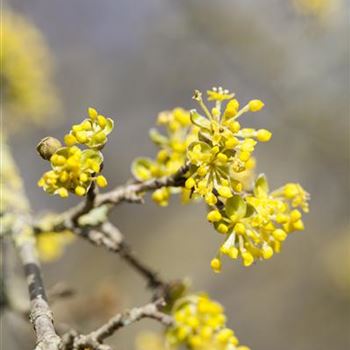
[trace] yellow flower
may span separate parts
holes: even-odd
[[[2,107],[7,116],[5,126],[7,132],[17,129],[33,122],[37,123],[42,122],[45,118],[45,122],[50,121],[49,117],[59,109],[59,103],[56,92],[51,81],[51,73],[52,69],[51,64],[52,59],[43,36],[35,26],[23,17],[7,9],[2,9],[1,24],[2,29],[1,34],[1,50],[0,54]]]
[[[215,259],[215,266],[212,265],[213,271],[218,272],[217,266],[221,266],[221,256],[226,255],[232,259],[241,258],[244,266],[250,266],[257,260],[263,259],[267,260],[280,251],[283,242],[292,231],[303,230],[304,226],[301,219],[302,215],[298,208],[308,212],[308,203],[309,195],[302,188],[299,184],[288,184],[281,188],[269,193],[268,184],[266,178],[262,175],[257,178],[253,193],[245,196],[235,195],[224,202],[221,210],[211,210],[213,218],[217,218],[217,220],[210,220],[218,232],[226,235],[225,241],[220,248],[218,255]]]
[[[107,140],[107,135],[113,130],[113,121],[98,114],[95,109],[89,108],[88,112],[89,118],[77,125],[73,126],[71,132],[63,138],[68,147],[60,147],[55,150],[49,159],[51,164],[52,170],[45,173],[38,182],[38,186],[42,187],[45,191],[52,194],[56,194],[63,198],[67,198],[70,191],[78,196],[85,196],[94,180],[98,186],[102,188],[106,187],[108,183],[105,177],[100,174],[103,160],[103,156],[100,150],[104,145]],[[84,145],[89,148],[83,150],[77,146],[79,143]],[[99,135],[103,135],[103,137],[95,137]],[[39,144],[43,145],[43,141]]]
[[[250,186],[246,183],[242,184],[241,180],[250,179],[249,175],[254,167],[254,159],[252,155],[257,141],[266,142],[271,138],[271,133],[264,129],[257,130],[250,128],[242,128],[237,119],[243,114],[250,111],[257,112],[264,106],[260,100],[253,100],[239,110],[239,102],[228,91],[221,88],[216,88],[208,92],[208,101],[215,100],[215,106],[211,112],[202,99],[201,93],[196,91],[194,98],[199,104],[204,113],[204,117],[195,110],[191,110],[191,122],[198,128],[197,139],[188,146],[187,157],[191,165],[188,176],[192,179],[185,183],[187,188],[191,188],[194,194],[208,198],[208,194],[214,194],[221,201],[231,197],[235,194]],[[222,113],[222,105],[224,100],[228,101]],[[240,174],[245,173],[244,179]]]
[[[187,296],[178,300],[175,304],[171,314],[175,320],[174,325],[169,328],[166,332],[167,339],[170,345],[184,345],[193,350],[236,350],[240,349],[238,340],[235,335],[234,331],[226,327],[226,318],[223,307],[218,303],[212,300],[206,294],[196,294]]]
[[[241,259],[244,266],[249,266],[258,260],[268,260],[281,250],[282,243],[290,232],[303,230],[304,226],[299,209],[308,212],[309,194],[297,183],[289,183],[270,194],[265,176],[260,176],[254,181],[255,160],[253,153],[258,142],[268,142],[271,138],[271,132],[267,130],[242,127],[238,120],[246,113],[259,111],[265,106],[261,100],[253,99],[241,108],[237,99],[229,91],[219,87],[208,91],[208,101],[215,101],[210,109],[204,102],[200,91],[195,91],[194,100],[198,102],[203,115],[195,110],[187,111],[179,109],[158,114],[158,123],[166,128],[166,136],[153,129],[150,134],[152,140],[160,149],[155,159],[144,158],[136,159],[131,170],[137,180],[142,181],[173,175],[184,165],[188,165],[188,169],[176,187],[157,189],[152,196],[153,200],[163,206],[167,205],[171,193],[181,191],[184,203],[193,199],[203,199],[209,208],[207,219],[225,239],[216,256],[210,264],[214,272],[220,272],[222,266],[221,259],[224,254],[233,259]],[[194,344],[200,341],[195,337],[190,341]]]
[[[142,182],[154,178],[158,178],[175,174],[185,163],[186,159],[186,151],[189,144],[194,140],[196,131],[192,126],[189,112],[181,108],[176,108],[171,111],[161,112],[158,116],[158,124],[164,127],[166,131],[166,135],[161,134],[158,130],[154,129],[150,130],[150,137],[153,142],[159,149],[156,159],[144,158],[136,158],[132,165],[132,172],[135,178]],[[154,201],[162,206],[166,206],[172,192],[177,192],[175,188],[171,189],[162,189],[155,191],[152,197]],[[189,178],[184,189],[182,188],[183,198],[188,197],[188,193],[186,189],[190,189],[191,181]]]
[[[64,247],[73,240],[74,236],[70,231],[64,231],[59,233],[51,232],[47,232],[41,233],[36,236],[36,240],[37,248],[39,253],[39,257],[42,261],[47,262],[53,261],[61,257],[63,253]]]
[[[73,125],[72,129],[69,134],[65,135],[64,140],[67,146],[72,146],[77,143],[83,144],[90,148],[99,150],[103,148],[108,139],[107,140],[107,135],[113,130],[114,124],[113,120],[98,114],[98,113],[94,108],[90,107],[88,111],[89,118],[84,120],[79,124]]]

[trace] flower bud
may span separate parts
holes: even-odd
[[[57,139],[53,137],[46,137],[40,141],[36,148],[37,151],[42,158],[46,160],[49,160],[54,153],[60,148],[62,147],[62,146],[61,142]]]

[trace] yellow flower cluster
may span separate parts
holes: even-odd
[[[53,170],[46,172],[38,182],[38,185],[43,188],[47,193],[56,194],[64,198],[69,196],[69,192],[74,193],[79,196],[84,196],[94,180],[99,187],[107,187],[107,181],[103,175],[98,175],[101,171],[103,159],[103,154],[99,151],[107,141],[107,135],[113,130],[113,121],[110,119],[98,114],[95,109],[89,107],[89,119],[85,119],[82,123],[73,126],[71,131],[64,138],[67,147],[58,147],[49,158]],[[89,148],[83,150],[76,145],[79,144],[85,145]]]
[[[64,231],[59,233],[55,232],[47,232],[41,233],[36,236],[36,242],[37,248],[39,255],[40,260],[47,262],[53,261],[59,258],[63,253],[65,246],[71,242],[74,238],[73,234],[69,231]]]
[[[85,119],[79,124],[73,125],[72,129],[69,134],[65,135],[64,140],[67,146],[72,146],[76,144],[82,144],[92,149],[102,149],[107,141],[107,136],[113,129],[114,124],[112,119],[104,117],[105,116],[99,114],[94,108],[89,108],[88,111],[89,118]]]
[[[174,325],[168,328],[166,336],[170,345],[184,345],[193,350],[207,350],[211,349],[220,350],[250,350],[245,346],[239,346],[239,342],[235,335],[234,331],[226,327],[226,317],[222,306],[218,303],[212,300],[206,295],[191,295],[178,300],[173,309],[172,314],[174,318]]]
[[[1,22],[1,41],[0,60],[1,72],[0,72],[2,96],[2,108],[5,108],[5,126],[6,132],[12,131],[21,127],[27,122],[40,122],[58,109],[59,105],[55,90],[51,81],[51,58],[45,41],[38,29],[31,23],[21,16],[7,9],[2,9]]]
[[[203,198],[209,208],[207,218],[219,233],[225,235],[225,240],[216,256],[211,262],[211,267],[218,273],[221,269],[221,256],[226,255],[233,259],[241,258],[245,266],[249,266],[258,259],[270,259],[275,252],[280,252],[282,243],[290,232],[304,229],[300,209],[307,213],[309,196],[299,184],[290,183],[269,194],[267,181],[263,175],[254,180],[255,160],[252,155],[258,142],[268,142],[272,135],[267,129],[242,128],[239,119],[244,113],[260,111],[265,105],[261,100],[253,99],[242,107],[232,93],[220,87],[207,91],[208,101],[213,101],[214,105],[209,109],[203,100],[200,92],[196,91],[194,97],[203,112],[201,116],[196,110],[186,111],[179,108],[172,111],[161,113],[158,118],[158,123],[166,127],[167,136],[163,136],[155,130],[151,130],[151,138],[160,149],[156,159],[140,158],[134,162],[132,170],[135,177],[140,181],[173,175],[186,163],[189,167],[180,186],[184,199]],[[154,192],[152,198],[161,205],[167,205],[171,193],[179,190],[179,188],[162,187]]]
[[[239,103],[229,91],[221,88],[214,88],[208,92],[208,99],[215,101],[215,105],[210,111],[204,103],[200,92],[196,91],[194,98],[200,105],[205,116],[198,114],[196,110],[191,110],[191,122],[199,128],[198,139],[188,147],[188,159],[191,165],[189,176],[185,184],[186,188],[203,197],[208,205],[214,205],[220,200],[229,198],[243,190],[243,185],[240,179],[240,174],[254,168],[255,162],[252,156],[257,141],[266,142],[270,140],[272,134],[266,129],[257,130],[250,128],[241,128],[238,118],[248,111],[256,112],[262,109],[264,105],[260,100],[252,100],[240,110]],[[228,100],[227,105],[223,106],[224,100]]]
[[[186,153],[188,146],[196,139],[196,129],[192,125],[189,112],[181,108],[176,108],[173,110],[160,113],[158,117],[157,124],[164,127],[167,135],[163,135],[155,129],[151,129],[150,134],[151,140],[160,148],[155,160],[148,158],[139,158],[134,161],[132,167],[132,172],[135,178],[140,181],[145,181],[154,178],[158,178],[175,174],[185,163],[186,159]],[[172,192],[177,192],[174,188],[162,188],[155,191],[152,196],[153,200],[161,206],[166,206]],[[186,191],[183,187],[183,198],[187,196],[189,191]]]
[[[241,258],[243,262],[244,266],[250,266],[256,259],[270,259],[276,251],[277,254],[281,249],[282,243],[292,231],[304,230],[301,211],[296,208],[301,208],[303,211],[308,212],[308,202],[309,196],[299,184],[290,183],[270,193],[267,181],[264,175],[260,175],[256,181],[253,193],[243,196],[235,195],[226,200],[222,209],[214,209],[209,212],[207,216],[208,220],[212,223],[217,231],[225,235],[225,240],[221,247],[216,257],[211,262],[211,266],[215,272],[220,272],[221,268],[221,256],[226,255],[233,259]]]

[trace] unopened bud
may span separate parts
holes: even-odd
[[[37,151],[42,158],[46,160],[49,160],[54,153],[60,148],[62,147],[62,146],[61,142],[57,139],[53,137],[46,137],[40,141],[36,148]]]

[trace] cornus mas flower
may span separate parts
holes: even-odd
[[[204,103],[200,92],[196,91],[194,97],[204,113],[204,117],[195,110],[191,110],[191,122],[199,128],[198,139],[189,146],[187,155],[191,166],[189,176],[186,182],[185,187],[202,196],[209,205],[215,205],[219,199],[231,198],[236,193],[242,191],[243,187],[239,174],[254,167],[255,162],[252,156],[257,141],[264,142],[269,141],[271,133],[264,129],[257,130],[249,128],[241,128],[238,118],[248,111],[256,112],[262,109],[264,105],[260,100],[252,100],[240,110],[238,101],[228,91],[221,88],[214,88],[208,92],[208,100],[215,101],[215,105],[210,111]],[[223,103],[225,100],[229,101],[224,107]]]
[[[211,349],[220,350],[250,350],[245,346],[239,346],[239,342],[235,335],[234,331],[226,327],[226,317],[222,306],[218,303],[212,300],[206,295],[190,295],[178,300],[173,309],[172,314],[174,318],[174,325],[169,328],[166,335],[170,345],[184,345],[193,350],[207,350]]]
[[[203,198],[209,208],[207,218],[219,233],[225,235],[225,240],[211,264],[212,269],[216,272],[220,272],[222,254],[234,259],[240,258],[245,266],[251,266],[255,260],[272,258],[273,254],[280,251],[282,243],[290,232],[304,229],[300,209],[307,213],[309,196],[299,184],[289,183],[283,187],[270,193],[265,177],[261,176],[254,182],[255,159],[252,155],[257,143],[270,141],[271,134],[267,129],[242,128],[239,120],[246,112],[258,112],[265,106],[261,100],[253,99],[241,108],[239,103],[229,91],[220,87],[207,91],[208,101],[213,101],[214,105],[209,109],[203,100],[202,95],[199,91],[195,91],[194,98],[198,103],[204,115],[200,115],[195,109],[189,112],[178,108],[172,111],[160,113],[157,123],[166,127],[167,136],[159,134],[156,130],[151,130],[151,139],[160,149],[155,160],[141,157],[134,162],[132,170],[135,177],[140,181],[176,174],[186,164],[189,168],[183,175],[183,182],[176,188],[163,187],[155,191],[152,196],[153,200],[164,206],[168,204],[171,193],[181,191],[184,199]]]
[[[107,141],[107,135],[113,130],[113,121],[110,119],[98,114],[95,109],[89,108],[89,119],[86,119],[78,125],[74,125],[70,133],[66,135],[64,139],[67,147],[60,147],[58,140],[51,138],[45,138],[37,147],[38,151],[44,159],[48,159],[51,164],[52,170],[46,172],[38,182],[38,185],[51,194],[57,194],[63,198],[68,197],[69,192],[73,193],[79,196],[84,196],[94,180],[99,187],[107,187],[107,181],[103,175],[100,175],[103,159],[103,154],[99,151]],[[82,149],[78,147],[79,144],[86,145],[88,149]]]
[[[175,108],[174,110],[162,112],[158,116],[157,124],[164,127],[166,131],[166,135],[161,134],[155,129],[151,129],[150,134],[151,140],[160,148],[155,160],[148,158],[139,158],[134,161],[132,167],[132,173],[137,180],[141,181],[173,175],[185,164],[187,148],[196,138],[196,134],[197,130],[192,125],[189,112],[181,108]],[[175,188],[164,187],[155,191],[152,196],[153,200],[162,206],[166,206],[172,192],[176,192]],[[183,188],[183,198],[187,197],[189,191]]]
[[[102,149],[107,141],[107,136],[113,129],[113,120],[109,118],[104,117],[103,115],[99,115],[97,111],[93,108],[88,109],[89,118],[84,120],[79,124],[73,125],[72,129],[69,134],[65,135],[64,140],[67,146],[72,146],[76,144],[82,144],[92,149]]]
[[[241,258],[245,266],[250,266],[256,259],[270,259],[274,253],[280,251],[283,242],[291,232],[304,229],[301,212],[299,208],[308,213],[308,202],[309,196],[300,185],[291,183],[287,184],[281,188],[269,193],[268,184],[264,175],[260,175],[256,181],[253,193],[242,196],[236,195],[226,200],[221,210],[215,208],[209,212],[207,218],[211,221],[218,232],[224,234],[226,238],[219,251],[217,257],[212,260],[211,265],[214,271],[219,272],[221,268],[221,256],[226,255],[233,259]]]
[[[1,20],[1,42],[0,63],[1,69],[0,73],[1,85],[1,107],[4,113],[12,117],[7,119],[3,129],[7,132],[14,132],[33,122],[38,124],[44,121],[47,123],[52,115],[59,110],[59,103],[55,88],[52,83],[52,58],[44,38],[39,30],[30,21],[13,11],[5,8],[5,5],[2,9]]]

